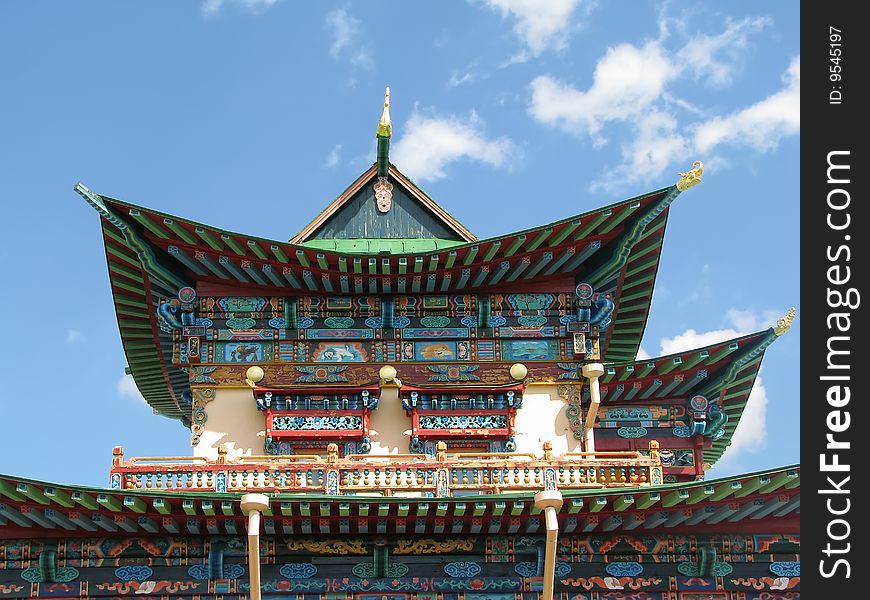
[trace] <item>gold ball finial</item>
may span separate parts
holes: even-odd
[[[252,366],[247,369],[246,374],[246,378],[252,382],[255,383],[262,381],[265,376],[264,370],[258,366]]]
[[[510,375],[514,380],[518,381],[522,381],[527,377],[528,373],[528,369],[524,364],[520,363],[514,363],[510,368]]]
[[[388,383],[394,381],[397,375],[397,371],[394,366],[388,365],[382,366],[379,371],[379,376],[381,380]]]

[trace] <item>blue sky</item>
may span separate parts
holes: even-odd
[[[124,445],[128,456],[190,455],[189,434],[178,422],[154,416],[123,375],[125,364],[115,320],[97,216],[71,189],[78,180],[99,193],[230,230],[288,240],[372,163],[384,85],[392,87],[393,161],[480,238],[540,225],[671,184],[698,158],[705,161],[704,181],[672,205],[655,296],[642,349],[653,356],[769,327],[792,305],[798,306],[796,326],[768,350],[761,375],[733,444],[710,477],[799,462],[799,10],[795,2],[647,2],[483,0],[419,3],[389,1],[304,3],[287,0],[191,0],[138,3],[98,2],[0,2],[0,82],[0,163],[4,192],[0,273],[7,294],[0,415],[5,441],[0,472],[60,482],[106,485],[113,445]]]

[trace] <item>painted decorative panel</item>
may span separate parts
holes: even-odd
[[[507,340],[501,342],[502,360],[557,360],[559,357],[559,345],[557,340]]]
[[[440,341],[438,342],[425,342],[403,343],[402,352],[404,360],[429,361],[442,361],[465,360],[469,360],[469,343],[465,341],[458,342],[454,341]]]
[[[419,423],[420,429],[430,430],[435,429],[506,429],[508,426],[508,419],[506,415],[424,415],[419,417]]]
[[[339,343],[329,342],[327,343],[321,343],[315,346],[311,354],[311,360],[314,362],[365,362],[369,360],[370,352],[366,343],[360,342],[351,342]]]
[[[405,339],[421,339],[444,338],[466,338],[470,337],[470,330],[467,328],[460,328],[452,327],[436,329],[432,328],[409,328],[401,330],[401,337]]]
[[[272,359],[266,352],[266,344],[259,342],[229,342],[215,344],[215,362],[249,362],[253,363]]]
[[[286,431],[309,430],[313,431],[332,430],[354,430],[361,429],[363,425],[363,419],[359,416],[277,416],[272,419],[272,429],[279,431]]]

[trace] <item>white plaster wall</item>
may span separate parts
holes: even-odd
[[[409,452],[411,420],[406,414],[401,404],[397,388],[386,388],[381,390],[378,408],[370,413],[370,420],[369,424],[370,432],[371,448],[370,455],[405,454]]]
[[[265,455],[264,444],[265,418],[263,413],[258,411],[250,388],[245,389],[216,389],[215,398],[205,406],[207,417],[199,443],[194,448],[194,455],[216,460],[218,456],[217,449],[221,444],[225,444],[228,450],[228,460],[243,455]]]
[[[542,454],[543,441],[551,441],[555,456],[568,452],[581,452],[581,442],[574,438],[564,409],[567,404],[558,396],[556,384],[536,385],[528,386],[523,396],[523,407],[517,411],[515,423],[516,452],[526,452],[538,455]]]
[[[206,405],[207,420],[199,443],[194,448],[194,455],[216,460],[218,446],[226,444],[230,461],[241,455],[261,455],[265,453],[264,444],[265,416],[257,411],[250,389],[216,389],[214,399]],[[543,441],[551,441],[555,455],[581,451],[580,441],[574,439],[564,410],[565,403],[557,394],[556,385],[529,385],[523,397],[523,408],[518,410],[515,422],[516,451],[541,455]],[[409,451],[411,421],[402,407],[397,388],[382,389],[378,408],[370,413],[371,455],[405,454]]]

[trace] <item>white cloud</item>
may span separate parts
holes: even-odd
[[[326,27],[332,35],[332,42],[330,48],[330,54],[334,59],[346,58],[354,66],[369,69],[375,66],[369,48],[361,40],[362,27],[360,20],[354,17],[343,7],[330,12],[326,16]]]
[[[124,374],[119,378],[117,385],[117,393],[123,398],[129,397],[140,400],[144,403],[145,401],[137,387],[132,376],[128,374]]]
[[[782,137],[798,134],[800,130],[800,56],[793,59],[783,77],[784,88],[753,105],[723,117],[717,117],[698,126],[695,135],[695,145],[700,152],[707,152],[721,144],[747,145],[759,151],[771,150],[777,147]]]
[[[759,314],[753,311],[730,308],[725,315],[730,327],[703,332],[691,328],[672,338],[661,338],[660,343],[661,355],[667,355],[694,349],[722,342],[770,327],[775,322],[776,316],[784,313],[769,310]],[[739,424],[732,437],[731,444],[716,466],[721,469],[723,461],[732,461],[742,453],[757,453],[765,448],[767,439],[766,428],[767,407],[768,397],[760,375],[755,381]]]
[[[461,74],[457,71],[453,71],[451,74],[447,84],[449,88],[457,87],[464,84],[468,84],[473,82],[477,77],[474,73],[470,72],[466,72]]]
[[[715,35],[700,34],[689,39],[677,54],[680,61],[698,79],[705,79],[709,85],[720,87],[731,83],[736,70],[742,62],[742,58],[750,46],[750,35],[761,31],[772,21],[765,17],[748,17],[738,21],[727,19],[725,30]]]
[[[800,134],[800,58],[794,58],[783,77],[784,87],[749,107],[739,109],[728,115],[710,116],[710,111],[678,97],[673,88],[686,78],[704,81],[719,88],[731,83],[743,64],[751,44],[750,39],[770,22],[766,17],[727,20],[719,34],[694,34],[674,50],[664,46],[669,34],[666,27],[661,28],[659,38],[637,46],[625,43],[609,48],[596,64],[589,87],[584,89],[545,74],[532,79],[529,112],[535,120],[577,136],[590,136],[595,146],[606,144],[611,135],[628,133],[628,139],[621,144],[621,162],[592,184],[592,190],[603,189],[614,193],[629,185],[653,180],[669,169],[686,168],[682,163],[699,156],[704,158],[707,171],[728,167],[728,159],[720,153],[730,146],[743,145],[760,152],[775,149],[783,137]]]
[[[86,338],[83,332],[79,330],[73,329],[69,329],[66,331],[65,340],[66,344],[71,345],[84,342]]]
[[[599,134],[606,122],[636,120],[649,113],[649,107],[660,98],[667,83],[679,74],[680,68],[670,60],[663,48],[656,42],[650,42],[640,48],[627,43],[609,49],[596,66],[591,87],[585,91],[579,90],[548,75],[539,76],[531,82],[532,94],[530,113],[537,120],[575,134],[588,133],[599,145],[605,141]]]
[[[484,134],[482,121],[473,110],[468,116],[447,115],[441,116],[426,116],[415,110],[403,128],[403,135],[393,146],[392,153],[396,164],[411,177],[420,181],[434,181],[446,177],[445,167],[450,163],[462,159],[470,159],[496,167],[505,167],[518,151],[516,146],[508,137],[489,138]]]
[[[643,119],[636,121],[633,140],[622,145],[623,163],[591,184],[592,191],[600,189],[616,193],[621,187],[625,179],[640,180],[651,179],[663,171],[670,165],[683,158],[689,153],[690,141],[678,131],[678,122],[673,115],[652,109]]]
[[[271,7],[282,0],[204,0],[201,7],[202,12],[207,16],[211,16],[217,14],[225,5],[234,5],[242,9],[257,14]]]
[[[562,50],[567,44],[571,27],[571,17],[577,7],[581,4],[581,0],[547,0],[543,2],[539,0],[484,0],[485,5],[494,10],[498,10],[504,18],[510,17],[516,20],[513,29],[526,46],[526,50],[513,58],[510,62],[523,62],[531,56],[537,56],[546,50]]]
[[[342,145],[337,143],[332,149],[327,156],[323,163],[323,167],[329,169],[335,168],[341,162]]]

